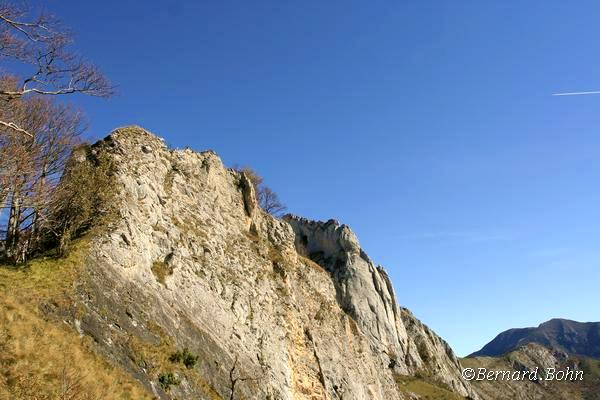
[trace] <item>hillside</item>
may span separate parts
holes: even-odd
[[[471,368],[475,369],[484,368],[489,371],[533,371],[538,368],[540,381],[520,380],[471,380],[472,384],[482,399],[487,400],[532,400],[536,399],[559,400],[600,400],[600,360],[586,357],[573,356],[558,350],[552,350],[534,343],[530,343],[501,356],[493,357],[482,356],[463,358],[460,363],[466,368]],[[545,380],[550,378],[547,372],[548,368],[558,371],[564,371],[568,368],[575,371],[582,371],[582,380]]]
[[[594,322],[584,323],[562,319],[553,319],[534,327],[508,330],[500,334],[480,350],[470,356],[501,356],[529,343],[536,343],[554,349],[563,351],[569,354],[596,358],[600,358],[600,322]]]
[[[600,323],[583,323],[562,319],[552,319],[536,327],[519,329],[511,329],[501,333],[479,351],[462,360],[463,367],[478,369],[483,368],[494,371],[539,371],[539,381],[521,380],[475,380],[471,381],[483,399],[517,399],[521,400],[540,399],[580,399],[585,400],[600,399],[600,384],[599,333]],[[565,380],[546,380],[552,376],[549,371],[565,371],[570,370],[582,372],[581,379]]]
[[[75,300],[74,284],[82,270],[83,256],[87,251],[87,240],[80,240],[68,257],[61,259],[51,257],[30,262],[27,266],[18,268],[3,266],[0,271],[0,400],[54,400],[121,399],[125,400],[152,399],[151,395],[141,384],[119,367],[108,362],[99,352],[91,337],[79,333],[76,325],[67,326],[63,322],[63,317],[76,322],[81,309]]]

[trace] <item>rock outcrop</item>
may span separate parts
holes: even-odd
[[[289,215],[283,218],[292,226],[295,233],[295,245],[298,253],[311,259],[324,268],[331,276],[336,292],[336,299],[339,307],[357,323],[362,333],[366,335],[380,351],[389,355],[397,371],[402,374],[414,374],[418,371],[426,371],[459,393],[466,395],[468,392],[461,379],[459,363],[448,345],[412,315],[409,311],[398,306],[391,281],[383,268],[376,265],[361,248],[355,235],[348,226],[339,224],[335,219],[324,222],[311,221],[304,218]]]
[[[115,163],[114,183],[118,193],[114,206],[119,215],[93,238],[84,274],[77,288],[83,308],[71,322],[84,334],[91,335],[107,358],[122,366],[160,399],[369,399],[390,400],[408,398],[397,386],[396,376],[419,374],[465,397],[477,398],[471,387],[460,378],[460,364],[447,344],[406,310],[398,306],[392,285],[384,270],[373,263],[359,245],[351,229],[334,221],[316,222],[290,216],[281,221],[267,214],[257,205],[253,185],[245,175],[225,167],[215,153],[168,149],[163,140],[138,127],[116,129],[110,136],[93,146],[92,153],[108,155]],[[185,348],[200,358],[193,368],[180,368],[168,360],[172,351]],[[161,378],[171,373],[176,377],[171,385]]]

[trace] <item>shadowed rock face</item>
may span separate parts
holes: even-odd
[[[390,280],[382,268],[375,265],[361,249],[356,237],[349,227],[332,220],[326,222],[310,221],[296,216],[287,216],[283,219],[290,223],[295,233],[295,245],[299,254],[309,257],[329,272],[335,287],[337,300],[341,308],[358,323],[362,330],[400,356],[404,355],[408,346],[408,340],[405,328],[400,318],[400,313]]]
[[[392,400],[405,398],[396,385],[395,374],[424,374],[461,395],[477,398],[470,386],[460,379],[460,366],[450,347],[409,312],[397,305],[392,285],[383,269],[375,265],[364,253],[351,229],[334,221],[317,222],[289,216],[282,222],[258,208],[253,187],[246,176],[225,167],[215,153],[168,149],[160,139],[137,126],[115,130],[109,137],[93,146],[93,152],[107,154],[116,162],[115,185],[120,191],[115,206],[120,215],[93,243],[78,290],[85,309],[76,323],[84,333],[93,337],[103,353],[145,384],[159,399],[347,399]],[[181,383],[164,391],[157,378],[174,366],[165,361],[172,350],[186,348],[200,357],[195,368],[180,372]]]
[[[575,355],[600,358],[600,322],[594,322],[584,323],[562,319],[553,319],[535,327],[516,329],[511,329],[501,333],[494,339],[480,350],[470,356],[499,356],[505,354],[529,343],[536,343],[553,349],[560,350]]]

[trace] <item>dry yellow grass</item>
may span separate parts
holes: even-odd
[[[0,400],[39,400],[146,399],[152,398],[140,385],[122,371],[110,365],[96,353],[89,338],[79,336],[76,331],[64,324],[44,319],[39,311],[39,305],[43,302],[49,302],[77,312],[77,306],[70,296],[73,282],[80,269],[85,242],[80,242],[68,258],[62,259],[51,259],[35,261],[23,268],[0,267]]]
[[[173,274],[173,270],[167,263],[159,261],[154,261],[151,270],[159,283],[166,287],[166,277]]]
[[[395,377],[398,388],[402,393],[412,393],[418,395],[420,399],[452,400],[457,400],[464,399],[463,397],[451,391],[439,384],[435,382],[417,378],[412,376],[396,375]]]

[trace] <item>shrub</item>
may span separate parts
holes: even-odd
[[[158,380],[161,386],[164,390],[169,390],[171,385],[172,386],[176,386],[180,384],[181,382],[177,376],[171,372],[166,372],[168,373],[163,373],[159,376]]]
[[[174,353],[169,357],[169,361],[176,363],[182,363],[189,369],[193,368],[197,363],[199,356],[192,353],[185,347],[182,351],[178,351]]]
[[[172,353],[169,357],[169,361],[171,361],[173,363],[180,363],[182,360],[183,355],[181,351],[176,351],[178,352]]]
[[[184,365],[189,369],[193,368],[197,363],[199,356],[190,354],[188,354],[190,353],[186,354],[183,360]]]

